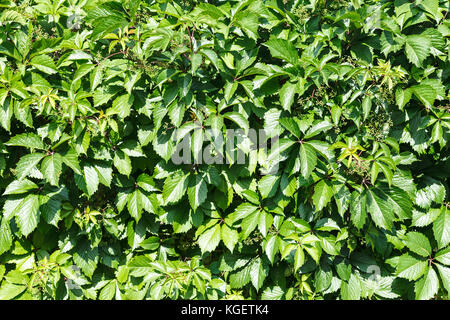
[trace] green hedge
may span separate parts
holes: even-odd
[[[149,0],[0,0],[0,299],[447,299],[450,288],[450,213],[449,190],[450,162],[449,47],[450,25],[448,0],[309,0],[183,1]]]

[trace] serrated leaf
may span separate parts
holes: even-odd
[[[414,281],[421,277],[426,271],[429,263],[425,260],[420,260],[413,257],[408,254],[403,254],[405,255],[400,256],[396,270],[398,276],[409,280]]]
[[[330,202],[333,195],[333,191],[332,187],[327,181],[323,180],[322,180],[318,182],[314,188],[314,193],[312,197],[312,198],[316,211],[320,211]]]
[[[83,170],[84,172],[84,177],[89,198],[91,196],[97,191],[99,183],[99,180],[97,171],[94,166],[90,165],[85,165]]]
[[[58,153],[54,153],[45,157],[41,164],[41,170],[44,176],[51,185],[58,186],[59,184],[59,178],[62,172],[62,157]]]
[[[407,57],[409,61],[418,67],[421,67],[423,62],[427,57],[430,53],[431,42],[428,38],[418,35],[410,35],[406,37],[405,46],[405,52]]]
[[[229,227],[224,223],[221,228],[221,238],[227,248],[232,252],[233,252],[234,248],[237,243],[239,239],[239,234],[236,230]]]
[[[415,296],[417,300],[428,300],[432,298],[437,294],[439,287],[439,280],[437,275],[433,268],[429,267],[428,271],[424,277],[415,283]]]
[[[440,249],[446,247],[450,242],[450,212],[445,206],[441,208],[441,213],[435,221],[434,220],[433,227],[433,232],[436,240],[438,244],[438,248]]]
[[[206,200],[208,191],[207,185],[205,179],[201,176],[197,174],[198,175],[191,175],[189,179],[189,185],[187,190],[189,202],[194,211],[196,211],[199,206]]]
[[[282,87],[279,93],[280,95],[280,103],[284,110],[291,111],[291,106],[293,105],[294,101],[295,94],[297,93],[297,84],[294,83],[286,82]]]
[[[5,141],[5,145],[12,146],[19,146],[28,148],[33,149],[38,149],[43,150],[45,149],[44,144],[41,137],[33,133],[24,133],[22,134],[16,135],[6,142]]]
[[[6,188],[3,194],[4,195],[22,194],[34,189],[37,189],[38,187],[35,183],[27,179],[22,179],[24,180],[15,180],[10,183]]]
[[[198,239],[198,243],[202,251],[202,253],[206,252],[210,252],[214,250],[218,245],[221,239],[221,228],[219,224],[215,224],[214,226],[208,229],[200,235]]]
[[[39,196],[34,194],[30,194],[26,196],[14,210],[14,214],[18,225],[23,236],[27,236],[36,228],[39,222],[40,218],[39,205],[40,207]]]
[[[34,167],[40,162],[42,158],[44,158],[45,154],[41,153],[33,153],[21,157],[16,167],[16,173],[17,177],[19,180],[24,178],[29,174],[30,174]]]
[[[176,173],[165,180],[162,193],[163,199],[166,204],[175,203],[179,201],[183,196],[186,192],[188,185],[188,179],[187,179],[189,175],[186,175],[182,173]]]
[[[314,169],[317,163],[317,159],[316,150],[310,145],[306,143],[302,143],[300,147],[299,154],[300,152],[300,165],[302,176],[306,179],[308,178]]]
[[[286,61],[294,65],[298,63],[299,59],[298,54],[296,49],[292,43],[286,40],[282,39],[272,39],[263,44],[269,48],[270,52],[273,57],[281,59]]]
[[[421,233],[417,232],[409,232],[406,236],[405,240],[404,241],[406,246],[413,252],[424,257],[427,257],[431,255],[432,251],[430,243],[427,237]]]

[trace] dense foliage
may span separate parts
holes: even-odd
[[[178,1],[156,0],[0,0],[0,299],[447,299],[450,288],[450,220],[449,183],[450,171],[449,39],[450,33],[449,0],[314,0]],[[190,162],[176,163],[172,155],[179,153],[191,158]],[[217,136],[232,142],[231,148],[219,148]],[[256,141],[250,137],[252,130],[265,131]]]

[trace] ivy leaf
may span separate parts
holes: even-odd
[[[437,96],[436,92],[433,87],[428,85],[422,84],[410,88],[414,94],[427,108],[431,108],[432,107]]]
[[[266,241],[266,243],[264,247],[264,251],[266,254],[270,262],[273,264],[275,255],[279,250],[280,244],[280,238],[275,235],[269,235]]]
[[[127,154],[120,150],[117,150],[114,157],[113,161],[114,165],[121,174],[128,176],[131,174],[132,168],[131,160]]]
[[[273,57],[281,59],[286,61],[294,65],[298,63],[299,59],[298,54],[296,49],[292,43],[286,40],[282,39],[272,39],[263,44],[269,48],[270,52]]]
[[[361,285],[359,279],[353,274],[352,273],[348,282],[342,281],[341,286],[341,296],[343,300],[360,300],[361,296]]]
[[[135,191],[131,193],[128,197],[127,206],[127,208],[130,214],[136,221],[137,222],[140,220],[143,208],[143,202],[142,197],[145,197],[144,196],[139,189],[136,189]]]
[[[44,144],[41,138],[37,135],[33,133],[22,133],[24,134],[20,134],[16,135],[6,142],[5,145],[12,146],[19,146],[28,148],[32,149],[36,149],[45,150]]]
[[[438,244],[438,248],[440,249],[446,247],[450,242],[450,212],[444,205],[441,210],[441,213],[435,221],[434,220],[433,226],[433,230],[435,238]]]
[[[366,221],[367,217],[366,200],[366,194],[364,193],[361,194],[356,191],[354,191],[351,196],[350,205],[351,220],[354,225],[359,229],[361,229],[364,225]]]
[[[85,165],[83,171],[84,169],[84,177],[86,184],[87,192],[89,197],[93,195],[97,190],[98,189],[99,181],[97,170],[91,165]]]
[[[4,195],[22,194],[34,189],[37,189],[38,187],[35,183],[27,179],[22,179],[24,180],[15,180],[10,183],[6,188],[3,194]]]
[[[14,213],[16,220],[21,232],[25,237],[29,235],[37,226],[40,219],[40,213],[39,208],[40,204],[39,200],[39,196],[34,194],[29,194],[19,204],[14,211]]]
[[[115,280],[111,280],[106,286],[104,286],[100,292],[99,296],[99,300],[111,300],[114,298],[116,291],[116,282]]]
[[[32,153],[21,157],[16,167],[16,173],[18,180],[22,179],[28,175],[33,169],[41,160],[43,158],[44,158],[45,154],[41,153]]]
[[[41,170],[44,176],[48,181],[51,184],[57,186],[59,185],[59,178],[62,172],[62,158],[58,153],[54,153],[45,157],[41,164]]]
[[[261,288],[269,272],[267,267],[263,262],[262,258],[257,258],[252,262],[251,269],[250,273],[251,281],[253,285],[258,292],[260,288]]]
[[[439,280],[437,275],[433,268],[429,267],[427,272],[425,276],[415,283],[415,296],[417,300],[429,300],[437,294],[439,287]]]
[[[198,175],[191,175],[189,179],[189,185],[187,190],[189,202],[194,211],[196,211],[201,204],[206,200],[208,191],[207,184],[204,178],[201,176],[197,174]]]
[[[30,61],[30,65],[34,66],[37,69],[47,74],[54,74],[58,72],[58,70],[54,62],[50,56],[46,55],[41,55],[33,57]]]
[[[198,239],[198,243],[202,251],[202,253],[206,252],[210,252],[214,250],[218,245],[221,239],[221,228],[219,224],[215,224],[214,226],[208,229],[200,235]]]
[[[309,177],[311,173],[314,169],[317,163],[317,159],[316,150],[310,145],[306,143],[302,143],[300,147],[300,164],[301,172],[302,176],[306,179]]]
[[[7,282],[3,281],[2,285],[0,288],[0,300],[11,300],[18,296],[20,294],[28,288],[24,285],[21,285]]]
[[[77,246],[75,251],[73,255],[73,260],[77,266],[81,269],[84,274],[90,278],[94,275],[93,274],[97,267],[99,258],[98,247],[92,247],[88,241],[83,241]]]
[[[405,241],[404,241],[406,246],[413,252],[424,257],[427,257],[431,255],[432,251],[430,243],[427,237],[424,235],[418,232],[409,232],[406,236]]]
[[[286,82],[283,86],[280,91],[280,103],[284,110],[291,111],[291,107],[294,102],[294,97],[297,92],[297,84]]]
[[[221,238],[227,248],[232,252],[233,252],[235,246],[238,242],[239,238],[239,234],[236,230],[229,227],[225,224],[222,224],[221,231]]]
[[[327,181],[323,180],[320,180],[314,188],[314,193],[312,198],[316,211],[320,211],[330,202],[333,195],[333,190],[331,185]]]
[[[439,251],[435,254],[435,259],[440,262],[446,265],[450,265],[450,247],[443,249]]]
[[[372,190],[368,189],[366,198],[367,202],[368,210],[372,218],[376,225],[387,230],[391,229],[393,224],[394,216],[392,205],[388,203],[388,199],[385,194],[380,192],[376,189]]]
[[[133,106],[134,96],[127,94],[120,96],[115,99],[112,104],[112,107],[107,110],[106,113],[108,116],[116,114],[121,118],[125,118],[130,115],[131,109],[132,104]]]
[[[421,277],[427,270],[428,266],[428,262],[425,260],[419,260],[408,254],[405,254],[399,257],[397,268],[396,271],[398,276],[409,280],[414,281]]]
[[[428,38],[418,35],[410,35],[406,37],[405,46],[405,52],[408,60],[416,66],[421,67],[423,62],[428,56],[430,53],[431,42]]]
[[[444,287],[447,291],[448,293],[450,290],[450,268],[442,266],[443,265],[437,264],[436,265],[436,266],[440,275],[440,277],[442,281]]]
[[[188,179],[187,179],[189,175],[186,175],[180,172],[178,172],[167,178],[164,183],[162,194],[165,204],[169,204],[178,202],[182,198],[185,193],[188,186]]]
[[[9,224],[9,220],[5,218],[2,218],[0,225],[0,255],[7,251],[11,248],[13,240],[11,230]]]
[[[278,175],[265,175],[258,183],[258,188],[260,192],[262,199],[273,197],[278,189],[281,177]]]

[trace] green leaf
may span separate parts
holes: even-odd
[[[91,165],[85,165],[84,168],[84,176],[86,184],[87,191],[89,197],[93,195],[97,190],[98,189],[99,181],[97,170]]]
[[[297,93],[297,84],[288,82],[286,82],[281,89],[279,93],[280,95],[280,103],[284,110],[291,111],[291,107],[294,102],[294,98],[296,93]]]
[[[208,229],[200,235],[198,239],[198,243],[201,249],[202,253],[206,252],[210,252],[214,250],[218,245],[220,241],[221,237],[221,228],[219,224],[215,224],[214,226]]]
[[[0,288],[0,300],[11,300],[15,298],[20,294],[27,289],[27,287],[23,285],[19,285],[3,281],[2,285]]]
[[[341,286],[341,298],[344,300],[360,300],[361,298],[361,285],[359,279],[353,274],[352,273],[348,282],[342,281]]]
[[[423,84],[421,84],[410,88],[411,89],[416,97],[428,108],[432,107],[437,96],[436,92],[432,86]]]
[[[16,167],[16,175],[19,180],[25,178],[41,160],[43,158],[44,158],[45,154],[41,153],[33,153],[21,157]]]
[[[115,99],[112,104],[112,107],[107,110],[106,113],[108,116],[116,114],[121,118],[125,118],[130,115],[131,109],[132,104],[133,106],[134,96],[127,94],[120,96]]]
[[[418,232],[409,232],[406,236],[405,240],[404,241],[406,246],[413,252],[424,257],[427,257],[431,255],[432,251],[430,243],[427,237],[424,235]]]
[[[450,212],[444,205],[441,210],[441,213],[438,218],[434,221],[433,226],[433,230],[435,238],[438,244],[438,248],[440,249],[446,247],[450,242]]]
[[[450,247],[443,249],[439,251],[435,254],[435,259],[440,262],[446,265],[450,265]]]
[[[433,268],[429,267],[428,271],[424,277],[415,283],[415,296],[417,300],[428,300],[432,298],[437,294],[439,287],[439,280],[437,275]]]
[[[188,185],[188,179],[187,179],[189,175],[186,175],[180,172],[178,172],[167,178],[164,183],[162,194],[165,204],[169,204],[178,202],[183,196],[186,192]]]
[[[24,180],[15,180],[10,183],[6,188],[3,194],[4,195],[22,194],[34,189],[37,189],[38,187],[35,183],[27,179],[22,179]]]
[[[277,175],[264,175],[258,183],[258,188],[260,192],[262,199],[273,197],[277,191],[279,186],[281,176]]]
[[[136,222],[140,220],[143,209],[143,202],[142,197],[145,197],[144,196],[139,189],[136,189],[132,194],[128,196],[127,207],[128,210],[130,214],[136,221]]]
[[[408,102],[409,102],[412,96],[413,91],[410,89],[406,89],[404,90],[400,88],[397,88],[395,92],[395,96],[396,102],[398,106],[402,111],[404,107]]]
[[[363,115],[363,119],[366,120],[369,115],[370,112],[372,107],[372,100],[370,96],[366,95],[363,100],[362,103]]]
[[[117,150],[114,157],[113,161],[114,165],[119,172],[120,173],[124,175],[128,176],[131,174],[132,168],[131,160],[127,154],[120,150]]]
[[[305,261],[305,255],[303,249],[299,245],[295,251],[294,258],[294,271],[297,272],[299,268],[300,268],[304,265]]]
[[[0,226],[0,255],[4,254],[3,253],[8,251],[11,247],[13,240],[11,230],[9,225],[10,221],[5,218],[2,218]]]
[[[88,240],[82,242],[77,246],[75,251],[73,255],[73,260],[77,266],[81,269],[84,274],[90,278],[92,278],[92,276],[97,267],[98,262],[99,258],[98,247],[92,247]]]
[[[58,70],[54,62],[50,56],[46,55],[40,55],[32,58],[29,63],[37,69],[47,74],[54,74],[58,72]]]
[[[253,285],[258,292],[260,288],[261,288],[264,282],[264,281],[268,275],[269,271],[267,267],[263,262],[262,258],[257,258],[252,262],[250,274],[251,281]]]
[[[406,37],[405,46],[405,52],[407,57],[409,61],[418,67],[421,67],[423,62],[428,56],[430,52],[431,43],[429,39],[420,35],[410,35]]]
[[[270,235],[265,239],[267,240],[264,247],[264,251],[266,254],[270,262],[273,264],[275,255],[279,250],[280,244],[280,238],[275,235]]]
[[[312,198],[314,206],[316,211],[320,211],[330,202],[333,195],[333,191],[332,187],[329,183],[328,181],[322,180],[318,182],[314,188],[314,193]]]
[[[59,185],[59,178],[62,172],[62,157],[58,153],[54,153],[45,157],[41,165],[41,170],[44,176],[50,184],[57,186]]]
[[[249,124],[247,119],[241,114],[237,112],[229,112],[225,114],[223,114],[223,117],[233,121],[234,122],[242,129],[243,129],[245,134],[247,134],[249,130]]]
[[[236,230],[229,227],[225,224],[222,224],[221,231],[221,238],[227,248],[232,252],[233,252],[235,246],[238,242],[239,238],[239,234]]]
[[[116,282],[115,280],[111,280],[106,286],[104,286],[100,292],[99,296],[99,300],[111,300],[114,298],[116,291]]]
[[[435,264],[437,268],[444,287],[447,292],[450,292],[450,268],[446,267],[443,266],[439,264]]]
[[[80,79],[89,73],[95,66],[94,64],[82,64],[76,71],[72,80],[72,84],[73,83]]]
[[[359,229],[362,229],[365,223],[367,218],[366,199],[366,194],[364,193],[361,194],[356,191],[354,191],[351,196],[350,205],[351,220],[354,225]]]
[[[427,270],[428,264],[427,260],[419,260],[408,254],[403,254],[405,255],[400,256],[396,270],[398,276],[409,280],[414,281],[421,277]]]
[[[377,226],[389,230],[392,228],[394,217],[393,208],[391,204],[389,204],[387,196],[383,193],[382,193],[377,189],[368,189],[366,199],[369,212],[373,220]]]
[[[300,163],[301,173],[304,178],[307,179],[310,175],[314,169],[317,163],[317,158],[316,151],[312,146],[307,143],[302,143],[299,150],[300,154]]]
[[[187,190],[189,202],[194,211],[196,211],[199,206],[205,201],[207,197],[208,191],[207,185],[205,179],[201,176],[197,174],[198,175],[191,175],[189,179],[189,185]]]
[[[28,236],[37,226],[40,218],[39,205],[40,207],[39,196],[34,194],[30,194],[24,198],[16,208],[14,211],[14,214],[16,218],[16,221],[23,236]]]
[[[6,142],[5,145],[12,146],[19,146],[28,148],[32,149],[36,149],[45,150],[44,144],[41,137],[33,133],[22,133],[24,134],[20,134],[16,135]]]
[[[282,39],[272,39],[263,44],[269,48],[270,52],[273,57],[281,59],[286,61],[294,65],[300,62],[300,60],[296,49],[293,44],[289,41]]]

